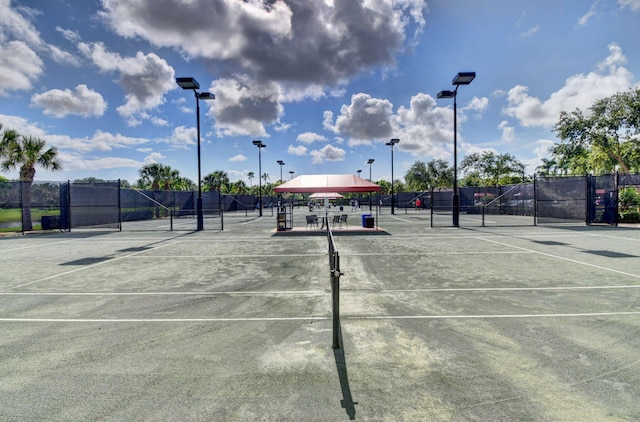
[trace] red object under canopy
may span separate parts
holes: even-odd
[[[302,175],[291,180],[274,188],[275,193],[324,193],[337,192],[341,193],[352,192],[369,192],[380,191],[381,187],[378,185],[356,176],[347,174],[341,175]]]

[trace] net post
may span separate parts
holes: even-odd
[[[339,255],[336,250],[333,254],[334,267],[331,272],[331,278],[332,300],[333,308],[332,312],[333,316],[333,340],[332,349],[341,349],[340,340],[340,328],[339,305],[339,279],[340,275],[339,266]]]

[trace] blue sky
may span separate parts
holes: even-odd
[[[556,140],[552,128],[562,110],[586,109],[596,100],[640,85],[640,0],[486,0],[480,1],[460,0],[181,0],[0,0],[0,124],[42,138],[59,149],[64,171],[53,173],[37,170],[36,180],[70,180],[87,177],[136,181],[142,165],[157,162],[170,166],[192,180],[197,181],[196,103],[193,92],[179,89],[174,77],[195,76],[204,91],[214,92],[217,100],[201,101],[202,175],[224,169],[232,180],[247,180],[247,172],[258,173],[258,151],[251,141],[260,138],[268,147],[262,150],[262,170],[275,182],[281,177],[277,160],[284,160],[283,176],[329,173],[369,174],[368,158],[376,161],[371,167],[373,180],[391,179],[390,137],[401,139],[394,151],[394,176],[401,179],[413,162],[443,159],[453,163],[453,100],[435,98],[439,91],[452,88],[451,79],[460,71],[476,71],[476,80],[458,90],[458,157],[485,150],[511,154],[526,164],[530,175]],[[1,174],[13,180],[16,172]]]

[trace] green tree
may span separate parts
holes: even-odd
[[[425,163],[421,161],[416,161],[409,169],[405,175],[405,179],[407,183],[408,188],[414,191],[423,191],[430,190],[433,185],[433,180],[432,176],[429,172]]]
[[[13,130],[5,130],[2,135],[2,139],[0,143],[0,168],[4,171],[8,171],[19,169],[20,180],[22,182],[22,227],[24,231],[29,231],[33,229],[32,225],[30,203],[31,205],[31,190],[36,172],[36,165],[46,170],[58,171],[62,169],[62,165],[58,158],[58,150],[54,147],[47,148],[46,141],[39,138],[28,136],[24,136]]]
[[[223,193],[229,193],[230,189],[230,181],[227,173],[221,170],[217,170],[213,172],[206,175],[203,180],[206,186],[211,190],[219,190]]]
[[[553,175],[557,174],[559,167],[557,161],[553,158],[549,159],[545,158],[542,158],[542,164],[536,167],[536,171],[539,175],[546,176]]]
[[[616,166],[625,173],[640,169],[640,140],[638,136],[640,132],[640,88],[634,88],[629,91],[615,94],[609,97],[598,100],[589,108],[589,113],[585,114],[582,110],[578,109],[572,112],[561,112],[559,119],[554,128],[560,142],[551,149],[551,153],[557,160],[565,162],[569,172],[573,173],[600,172],[612,172]]]
[[[154,163],[152,164],[144,165],[139,171],[140,179],[138,180],[137,187],[141,189],[150,189],[157,190],[162,189],[166,190],[171,189],[173,184],[175,184],[180,178],[179,171],[172,169],[170,166],[158,163]]]
[[[238,180],[238,181],[231,183],[231,192],[229,193],[236,194],[242,194],[246,193],[248,189],[246,183],[242,180]]]
[[[252,185],[252,181],[255,176],[254,172],[248,172],[247,175],[248,178],[250,183],[250,187],[254,186]]]
[[[381,189],[380,193],[383,194],[390,194],[391,192],[391,182],[384,180],[380,180],[376,182],[375,183],[381,187]]]
[[[522,182],[525,178],[525,166],[510,154],[497,154],[491,151],[486,151],[481,153],[474,153],[464,158],[461,163],[462,170],[467,173],[480,178],[485,185],[497,185],[501,183],[501,179],[514,175],[519,176]]]

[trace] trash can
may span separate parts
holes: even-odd
[[[368,216],[365,218],[365,222],[364,227],[367,228],[374,228],[375,224],[374,219],[372,216]]]
[[[362,214],[362,227],[366,227],[366,218],[368,217],[372,217],[372,215],[370,214]]]
[[[277,216],[277,231],[282,231],[286,230],[286,214],[284,213],[278,213]]]

